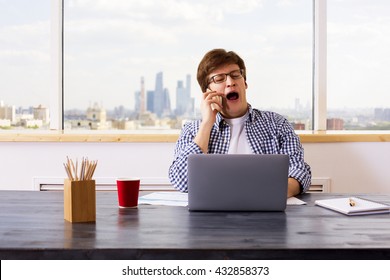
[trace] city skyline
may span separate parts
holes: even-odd
[[[192,115],[181,114],[178,110],[172,110],[169,114],[158,117],[155,111],[160,109],[153,107],[143,112],[135,110],[129,110],[122,106],[109,110],[102,108],[96,103],[83,110],[71,110],[65,111],[64,125],[66,130],[81,129],[103,130],[119,129],[124,130],[152,129],[180,129],[186,119],[200,118],[199,113]],[[361,109],[357,115],[355,110],[345,110],[341,112],[336,111],[328,113],[327,122],[327,129],[332,130],[390,130],[390,108]],[[48,129],[50,120],[49,117],[49,109],[41,106],[25,109],[17,109],[6,106],[3,101],[0,101],[0,129],[24,128],[41,129]],[[304,109],[297,98],[295,105],[297,107],[293,110],[275,110],[287,118],[296,130],[311,130],[311,110],[305,107]],[[182,88],[178,84],[178,89]]]
[[[155,76],[155,85],[153,90],[146,89],[144,77],[140,78],[138,91],[134,92],[134,108],[128,108],[126,103],[112,109],[106,108],[96,102],[84,109],[76,108],[64,110],[64,121],[65,129],[139,129],[143,129],[147,127],[157,129],[177,129],[181,127],[181,120],[188,119],[200,118],[199,108],[195,107],[194,99],[191,95],[191,75],[187,74],[185,80],[177,80],[175,93],[169,91],[164,84],[164,72],[158,72]],[[352,110],[328,110],[327,119],[327,129],[335,130],[352,129],[374,129],[390,129],[390,108],[376,107],[375,108],[360,110],[356,115],[356,107]],[[49,109],[41,105],[25,109],[21,107],[9,106],[0,99],[0,128],[7,129],[14,127],[39,128],[47,129],[50,121]],[[307,130],[312,128],[312,110],[310,104],[302,104],[300,98],[296,97],[293,108],[260,108],[258,109],[275,111],[287,117],[296,130]],[[177,100],[175,108],[171,103],[171,95],[175,95]],[[167,122],[168,118],[172,120]],[[159,121],[165,119],[163,122]]]

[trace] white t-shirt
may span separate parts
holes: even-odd
[[[228,153],[231,154],[251,154],[252,152],[248,141],[246,137],[245,128],[245,121],[248,116],[249,112],[248,112],[243,116],[238,118],[230,119],[225,119],[225,121],[229,124],[231,132],[230,146],[229,147]]]

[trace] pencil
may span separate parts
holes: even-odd
[[[64,166],[69,179],[72,180],[73,180],[73,178],[69,169],[67,165],[65,163],[63,164]]]
[[[78,160],[76,158],[75,164],[67,155],[66,159],[67,157],[66,163],[63,163],[65,169],[67,174],[68,178],[73,181],[82,181],[91,180],[92,178],[97,165],[98,161],[89,161],[87,157],[85,158],[83,157],[80,164],[80,171],[79,168]]]

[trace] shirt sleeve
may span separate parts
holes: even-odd
[[[182,192],[187,192],[188,188],[187,181],[188,181],[187,177],[188,156],[191,154],[199,154],[203,153],[199,146],[193,141],[195,137],[196,133],[196,126],[194,122],[184,124],[184,126],[175,147],[174,155],[174,159],[169,169],[169,179],[173,186],[178,190]]]
[[[281,153],[289,155],[290,160],[289,167],[289,177],[295,178],[300,184],[301,188],[301,193],[305,192],[309,189],[311,182],[311,171],[310,167],[304,160],[304,150],[302,145],[298,136],[289,122],[285,119],[281,124],[280,131],[280,151]]]

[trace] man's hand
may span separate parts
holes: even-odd
[[[288,177],[288,186],[287,197],[292,197],[298,195],[300,192],[300,183],[295,179],[290,177],[289,179]]]
[[[223,93],[219,93],[215,91],[207,91],[203,94],[203,98],[200,107],[201,109],[202,119],[199,130],[194,140],[194,141],[200,148],[204,153],[208,153],[208,146],[209,142],[210,132],[215,121],[218,111],[222,110],[223,106],[222,103]]]

